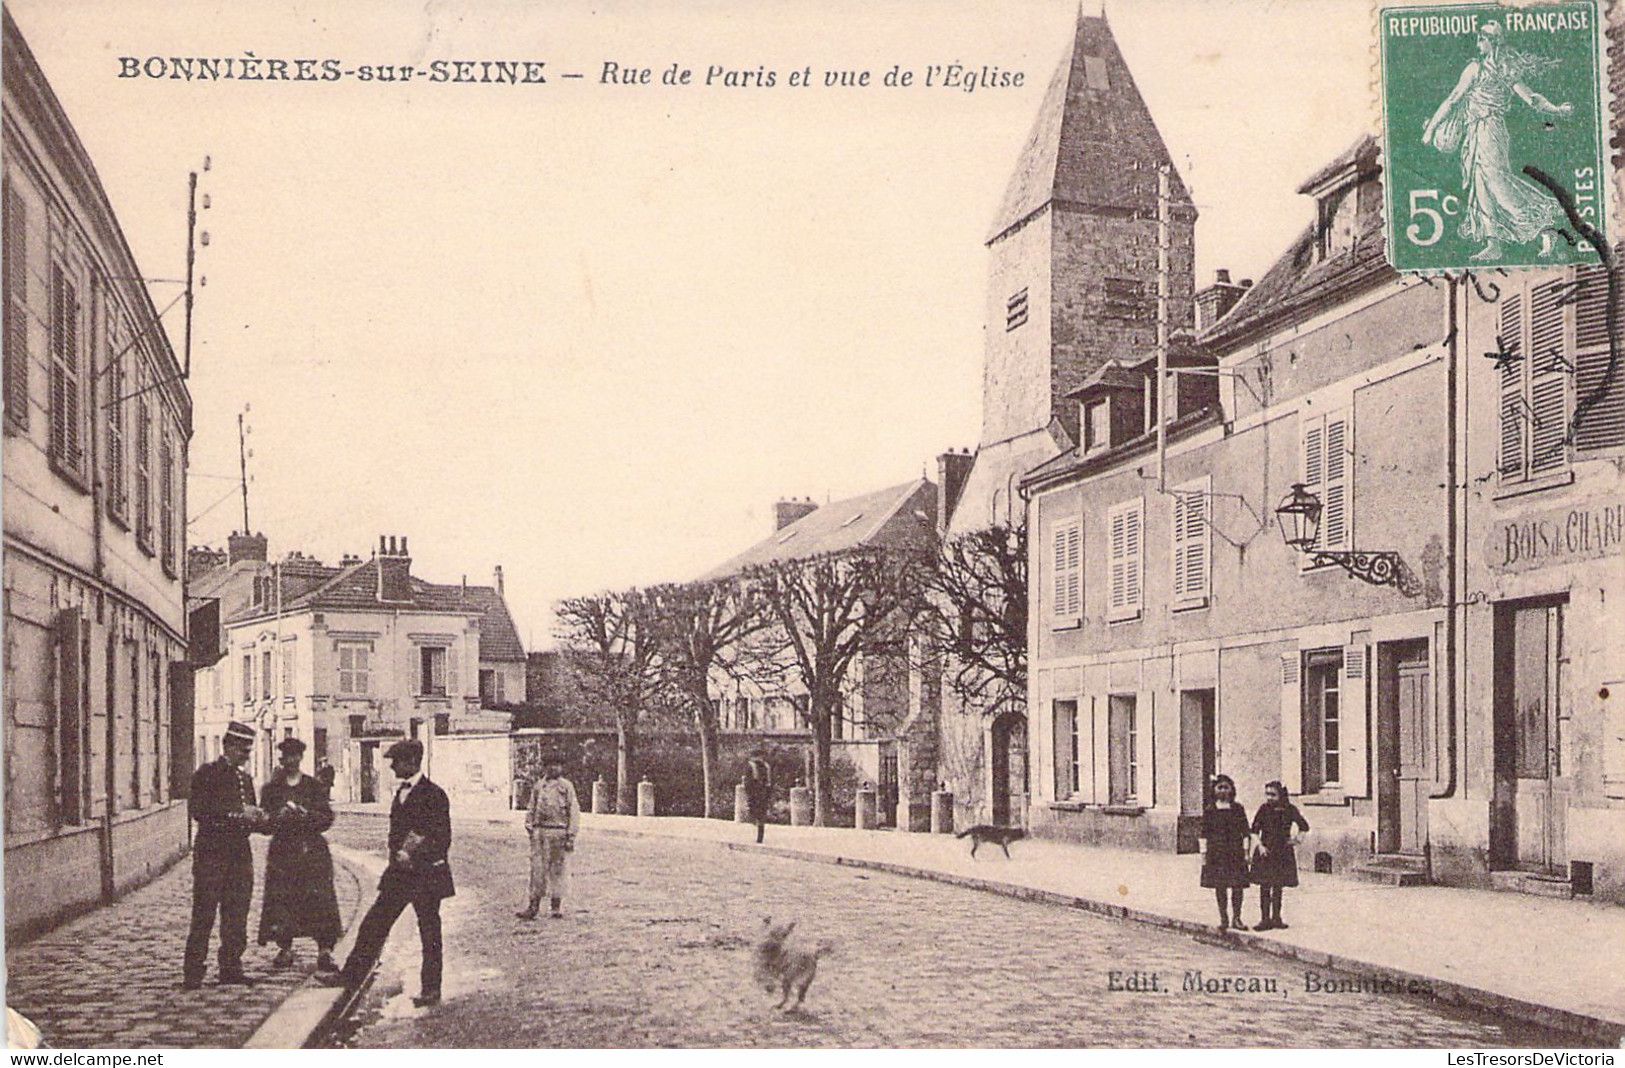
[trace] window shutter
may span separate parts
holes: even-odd
[[[1141,692],[1135,696],[1135,744],[1136,780],[1135,799],[1139,805],[1149,808],[1156,805],[1155,744],[1155,692]]]
[[[454,645],[445,651],[446,668],[445,689],[448,696],[454,696],[461,693],[459,668],[461,657],[461,645]]]
[[[1576,386],[1574,445],[1578,450],[1625,447],[1625,367],[1615,367],[1610,377],[1607,320],[1609,297],[1609,275],[1606,267],[1595,265],[1580,269],[1577,276],[1574,306]]]
[[[58,814],[62,822],[74,824],[81,822],[82,814],[80,787],[82,748],[81,716],[87,681],[84,676],[82,654],[85,624],[76,607],[58,612],[55,621],[58,680],[56,699],[58,761],[55,787],[59,807]]]
[[[50,448],[53,458],[70,469],[77,470],[80,462],[80,383],[78,345],[78,303],[74,287],[61,266],[53,266],[51,318],[52,333],[51,416]]]
[[[1109,605],[1113,614],[1122,611],[1127,602],[1127,567],[1126,562],[1127,542],[1126,538],[1127,518],[1126,512],[1119,510],[1111,514],[1109,522]]]
[[[1537,476],[1565,468],[1568,463],[1567,451],[1568,419],[1567,401],[1569,372],[1566,363],[1566,319],[1563,300],[1567,285],[1561,278],[1538,286],[1531,292],[1529,365],[1530,403],[1533,424],[1528,462],[1530,476]]]
[[[1175,602],[1185,598],[1188,581],[1186,570],[1185,547],[1185,531],[1189,497],[1177,490],[1173,493],[1172,508],[1172,562],[1173,566],[1172,589]]]
[[[1291,794],[1296,795],[1301,792],[1303,779],[1300,664],[1299,653],[1295,651],[1281,655],[1281,780]]]
[[[1143,594],[1142,583],[1142,514],[1141,505],[1137,502],[1125,515],[1125,553],[1126,557],[1125,578],[1126,609],[1138,611],[1141,607]]]
[[[1351,542],[1352,512],[1351,471],[1352,445],[1348,413],[1329,414],[1325,419],[1323,512],[1320,530],[1320,547],[1331,550],[1346,550]]]
[[[27,315],[27,210],[9,180],[3,188],[3,235],[4,339],[4,404],[6,416],[19,428],[27,428],[29,420],[29,365]]]
[[[1514,291],[1503,299],[1500,310],[1500,326],[1497,338],[1501,361],[1500,452],[1499,472],[1503,481],[1518,481],[1526,476],[1525,445],[1528,424],[1524,389],[1525,367],[1523,337],[1523,293]]]
[[[1081,616],[1081,523],[1075,520],[1057,525],[1052,532],[1054,576],[1052,615],[1057,624],[1076,622]]]
[[[1066,800],[1071,794],[1071,769],[1070,765],[1071,725],[1069,721],[1075,717],[1075,711],[1069,715],[1067,711],[1067,702],[1053,701],[1051,705],[1054,743],[1053,753],[1054,779],[1054,800]]]
[[[1106,804],[1110,798],[1109,698],[1102,696],[1091,696],[1090,701],[1088,746],[1091,775],[1087,790],[1091,803]]]
[[[109,383],[109,403],[107,409],[108,441],[107,465],[109,489],[108,504],[109,514],[122,518],[125,513],[126,479],[124,461],[124,373],[121,359],[114,359],[108,369]],[[118,352],[122,346],[122,330],[113,339],[113,351]]]
[[[1209,532],[1206,520],[1208,512],[1207,480],[1174,489],[1172,524],[1173,592],[1175,601],[1187,603],[1205,601],[1209,590]]]
[[[1348,797],[1369,797],[1367,737],[1368,733],[1367,670],[1367,646],[1361,642],[1344,648],[1340,715],[1341,729],[1341,784],[1343,794]]]

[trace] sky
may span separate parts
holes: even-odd
[[[185,275],[187,172],[205,193],[190,388],[195,410],[188,486],[190,543],[219,545],[241,524],[237,416],[247,410],[250,526],[268,536],[272,554],[368,555],[383,534],[409,537],[415,574],[432,581],[486,583],[501,564],[510,607],[529,646],[550,644],[553,602],[567,595],[695,577],[770,533],[777,498],[838,499],[934,473],[936,454],[977,444],[989,224],[1079,11],[1076,0],[701,0],[681,5],[623,0],[426,0],[256,0],[7,0],[10,9],[92,158],[145,276],[172,280]],[[1374,125],[1370,0],[1111,0],[1106,11],[1122,52],[1196,201],[1198,286],[1220,268],[1258,278],[1312,216],[1296,185]],[[250,57],[418,67],[413,81],[196,81],[120,75],[130,57]],[[542,61],[543,85],[433,83],[420,72],[435,60]],[[926,66],[956,64],[1023,74],[1023,85],[964,90],[921,85]],[[775,74],[774,86],[703,84],[710,67]],[[651,72],[649,85],[604,82],[605,65]],[[826,71],[867,72],[870,86],[824,86]],[[659,84],[671,65],[694,71],[689,86]],[[892,65],[917,75],[909,88],[882,84]],[[173,280],[149,287],[160,309],[179,291]],[[178,353],[184,324],[177,308],[164,321]],[[790,86],[789,73],[811,68],[814,85]]]

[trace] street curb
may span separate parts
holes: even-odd
[[[310,1047],[331,1023],[342,1017],[367,984],[353,990],[315,985],[312,978],[308,979],[271,1012],[241,1048],[246,1049],[300,1049]],[[333,953],[337,959],[346,958],[353,946],[364,904],[369,903],[365,888],[380,877],[384,868],[383,861],[343,846],[333,845],[329,847],[336,859],[352,870],[362,889],[341,940]]]
[[[1625,1021],[1583,1014],[1439,978],[1396,969],[1248,933],[1216,932],[1212,926],[1173,916],[1017,884],[894,863],[784,847],[686,837],[653,830],[595,827],[593,833],[627,837],[654,837],[716,845],[729,850],[760,853],[790,859],[871,870],[937,882],[1043,904],[1075,909],[1111,918],[1148,925],[1195,936],[1210,943],[1229,944],[1318,967],[1334,969],[1395,987],[1394,993],[1419,992],[1411,996],[1429,997],[1446,1003],[1483,1010],[1567,1033],[1604,1047],[1617,1048],[1625,1041]]]

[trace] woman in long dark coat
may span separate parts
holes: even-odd
[[[747,763],[744,779],[746,790],[748,817],[756,827],[758,844],[762,842],[772,794],[772,770],[763,750],[757,749]]]
[[[272,966],[285,968],[294,961],[292,944],[295,937],[312,937],[318,945],[318,970],[337,970],[331,952],[343,931],[333,883],[333,863],[323,834],[334,820],[326,783],[299,770],[305,744],[291,737],[279,744],[281,766],[262,790],[261,807],[267,813],[272,831],[268,855],[259,936],[260,945],[275,941],[281,949]]]
[[[1297,887],[1299,883],[1294,847],[1296,843],[1295,828],[1307,833],[1309,825],[1297,808],[1290,802],[1286,788],[1277,780],[1265,785],[1266,801],[1256,812],[1251,828],[1260,840],[1252,865],[1252,881],[1261,888],[1261,918],[1257,930],[1285,929],[1289,926],[1280,918],[1283,887]]]
[[[1220,918],[1220,929],[1248,930],[1241,918],[1245,889],[1249,884],[1247,861],[1247,846],[1250,835],[1246,811],[1235,799],[1235,784],[1229,776],[1220,774],[1214,778],[1212,799],[1204,811],[1202,829],[1204,863],[1201,872],[1201,885],[1214,890]]]

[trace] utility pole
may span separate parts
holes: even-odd
[[[1157,214],[1156,398],[1158,493],[1166,492],[1166,448],[1169,327],[1170,272],[1170,168],[1166,163],[1158,166]]]
[[[197,226],[197,195],[198,173],[193,171],[189,173],[188,224],[188,235],[185,290],[185,311],[183,379],[189,378],[191,357],[194,296],[194,273],[198,235]],[[205,172],[210,171],[210,158],[206,156],[202,167]],[[209,208],[209,196],[204,194],[204,209]],[[202,235],[202,244],[208,245],[208,236],[206,232]]]
[[[251,531],[249,516],[248,491],[248,479],[246,471],[246,433],[243,413],[238,414],[239,431],[240,482],[243,512],[243,533],[247,536]]]

